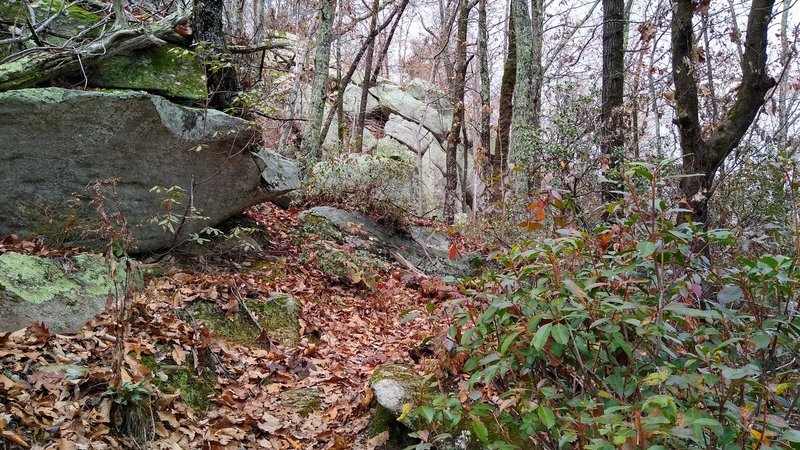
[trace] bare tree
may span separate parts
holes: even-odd
[[[682,179],[680,186],[686,205],[691,208],[691,213],[684,215],[683,220],[689,219],[707,224],[709,199],[713,192],[713,183],[717,170],[731,152],[737,147],[764,103],[766,94],[777,82],[766,71],[768,34],[774,0],[753,0],[749,14],[742,63],[742,82],[735,101],[718,124],[701,125],[699,117],[699,105],[693,23],[694,10],[692,0],[676,0],[672,21],[672,62],[676,96],[676,114],[675,123],[678,128],[683,161],[683,171],[685,175],[695,175]]]
[[[454,219],[457,196],[458,172],[457,151],[465,115],[464,97],[466,88],[466,77],[467,65],[466,52],[469,15],[472,3],[468,0],[460,0],[457,22],[457,28],[456,47],[454,53],[454,72],[451,87],[451,98],[454,106],[452,126],[447,138],[445,188],[445,199],[443,217],[446,223],[452,224]]]
[[[517,63],[516,58],[516,42],[514,18],[512,13],[508,18],[507,47],[506,56],[501,83],[497,128],[497,137],[494,150],[492,154],[492,178],[501,177],[508,162],[508,154],[510,142],[510,135],[513,110],[513,99],[516,80]]]

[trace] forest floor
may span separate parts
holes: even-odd
[[[34,325],[0,339],[0,448],[69,449],[144,448],[167,449],[370,449],[379,447],[388,436],[369,430],[374,399],[368,383],[371,373],[383,363],[410,364],[423,374],[433,360],[418,357],[423,339],[443,333],[448,324],[424,315],[404,322],[402,312],[418,309],[454,293],[441,282],[396,267],[372,273],[373,285],[366,289],[337,282],[309,262],[292,230],[298,227],[297,211],[285,211],[266,204],[247,212],[270,236],[263,253],[231,259],[209,259],[203,264],[162,264],[160,273],[147,275],[145,288],[135,294],[124,342],[123,381],[131,383],[116,393],[109,392],[115,343],[114,315],[104,312],[75,335],[53,335]],[[277,293],[291,295],[301,307],[299,345],[286,347],[262,338],[247,346],[214,335],[206,324],[188,312],[196,301],[210,302],[229,317],[242,311],[243,299],[269,298]],[[29,242],[19,241],[0,245],[0,252],[15,251],[31,254],[58,255],[58,251]],[[83,371],[70,375],[69,366]],[[172,379],[180,382],[166,389]]]

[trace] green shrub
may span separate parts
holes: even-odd
[[[800,338],[796,292],[800,279],[794,256],[742,253],[733,234],[725,230],[702,230],[688,223],[674,224],[680,210],[671,209],[657,196],[665,182],[658,177],[662,166],[631,165],[623,177],[632,191],[625,199],[630,215],[617,223],[587,233],[565,228],[553,230],[549,238],[521,243],[496,258],[493,270],[468,283],[471,295],[455,304],[455,324],[448,332],[471,357],[464,367],[469,382],[462,385],[462,408],[470,413],[470,420],[501,426],[507,438],[494,439],[480,432],[485,448],[521,448],[512,442],[529,442],[524,448],[570,449],[663,448],[796,448],[800,443],[800,425],[797,413]],[[443,426],[432,419],[431,430]],[[714,249],[713,265],[707,248]],[[646,185],[645,193],[632,188]]]
[[[326,159],[314,165],[305,184],[306,195],[321,202],[335,202],[343,204],[361,212],[378,215],[394,221],[399,221],[406,211],[412,211],[418,200],[414,191],[416,170],[416,161],[403,150],[389,145],[381,145],[375,155],[356,153],[326,156]]]

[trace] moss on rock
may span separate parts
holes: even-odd
[[[192,367],[185,365],[172,365],[158,362],[151,356],[143,355],[140,362],[146,366],[155,373],[160,372],[166,379],[157,376],[152,379],[153,384],[161,393],[172,394],[179,390],[181,399],[196,412],[203,413],[210,409],[213,404],[212,400],[216,393],[213,376],[209,370],[204,368],[199,376]]]
[[[272,341],[288,347],[296,346],[300,338],[300,324],[299,320],[300,306],[292,297],[283,295],[275,295],[266,300],[250,299],[244,300],[247,307],[257,318],[261,327],[267,334]],[[224,313],[209,302],[198,302],[192,305],[191,310],[195,317],[207,323],[215,336],[244,345],[258,347],[264,347],[267,343],[259,339],[261,334],[259,329],[246,312],[240,311],[229,320]]]
[[[10,252],[0,255],[0,332],[14,331],[24,327],[35,321],[42,322],[54,333],[68,333],[76,331],[105,308],[109,292],[122,295],[126,286],[126,274],[121,268],[117,270],[117,278],[113,282],[109,278],[110,268],[102,256],[84,253],[68,258],[57,259],[33,256]],[[131,288],[138,288],[142,284],[139,272],[133,272]]]
[[[303,417],[307,417],[311,413],[320,409],[322,393],[319,389],[311,388],[300,388],[285,391],[280,393],[281,402],[282,406],[287,407],[293,410]]]
[[[198,100],[205,99],[207,95],[204,69],[194,52],[172,45],[164,46],[140,50],[127,54],[114,56],[105,60],[92,71],[89,77],[90,84],[97,87],[139,89],[167,96]]]

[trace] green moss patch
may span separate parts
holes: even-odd
[[[198,100],[205,99],[207,95],[204,68],[197,58],[195,53],[173,45],[165,45],[160,47],[150,48],[112,57],[105,60],[92,71],[89,77],[90,84],[97,87],[139,89],[167,96]]]
[[[212,399],[217,393],[215,389],[214,376],[208,369],[203,369],[199,376],[194,369],[187,365],[171,365],[163,362],[159,363],[151,356],[143,355],[140,362],[156,373],[160,372],[167,378],[165,380],[155,375],[152,380],[153,385],[161,392],[167,394],[172,394],[179,390],[181,399],[196,412],[203,413],[209,410],[213,403]]]
[[[282,405],[293,410],[303,417],[307,416],[321,408],[321,399],[322,393],[320,390],[312,388],[301,388],[284,391],[280,395]]]
[[[247,307],[257,319],[261,327],[267,334],[272,341],[287,346],[295,346],[300,340],[300,326],[299,319],[300,307],[294,299],[289,296],[276,295],[264,300],[252,299],[244,300]],[[208,324],[215,336],[244,345],[255,347],[264,347],[269,344],[260,338],[260,331],[258,327],[245,311],[240,311],[230,319],[226,317],[225,313],[209,302],[197,302],[190,308],[193,315],[198,319]]]

